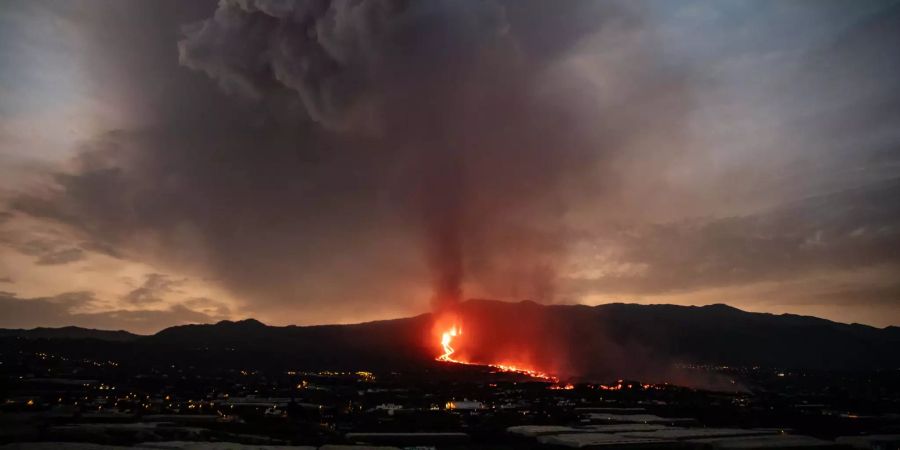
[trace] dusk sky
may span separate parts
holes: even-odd
[[[801,314],[883,327],[900,323],[900,2],[864,0],[716,1],[555,1],[227,0],[215,1],[7,0],[0,2],[0,328],[78,325],[150,333],[171,325],[253,317],[272,325],[361,322],[420,314],[460,297],[591,305],[618,302],[700,305],[724,303],[750,311]]]

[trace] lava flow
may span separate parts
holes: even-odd
[[[461,329],[459,329],[454,325],[447,331],[442,334],[441,344],[445,353],[437,357],[438,362],[439,361],[462,363],[462,362],[454,360],[451,356],[456,351],[451,347],[452,339],[461,333]]]
[[[446,362],[467,365],[479,365],[491,367],[501,372],[517,373],[554,382],[558,382],[558,378],[549,374],[535,370],[527,369],[510,364],[498,363],[479,363],[463,361],[453,357],[455,350],[451,345],[454,338],[461,335],[462,331],[461,327],[454,325],[448,330],[442,333],[441,343],[444,353],[435,358],[436,360]]]

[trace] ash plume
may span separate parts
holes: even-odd
[[[260,103],[287,96],[294,99],[310,120],[334,133],[360,137],[389,163],[379,169],[388,175],[375,181],[401,203],[403,213],[419,231],[426,260],[432,270],[434,303],[440,309],[458,302],[467,283],[484,288],[487,294],[551,299],[554,270],[565,250],[563,218],[570,200],[564,188],[578,185],[602,169],[600,164],[628,126],[598,134],[585,126],[603,117],[594,105],[571,104],[573,92],[561,92],[552,69],[568,48],[592,30],[573,19],[565,29],[560,21],[536,22],[537,5],[520,3],[435,1],[411,2],[390,0],[269,2],[264,0],[222,1],[212,17],[187,27],[179,46],[181,64],[209,75],[227,91]],[[576,2],[555,12],[572,19],[592,6]],[[609,17],[628,18],[623,8],[608,7]],[[540,43],[551,36],[556,48]],[[639,76],[648,76],[640,66]]]
[[[12,197],[15,213],[64,226],[76,239],[123,261],[140,261],[163,273],[210,281],[232,297],[232,312],[283,323],[347,322],[419,312],[429,294],[435,309],[453,308],[462,296],[552,302],[566,294],[557,289],[557,272],[566,274],[569,251],[596,218],[632,203],[621,191],[635,177],[634,160],[662,166],[680,148],[690,97],[682,69],[661,57],[657,38],[640,3],[576,1],[550,5],[543,1],[222,1],[214,5],[171,1],[160,7],[128,4],[118,11],[99,8],[86,16],[95,21],[84,58],[97,83],[96,92],[127,99],[136,125],[91,136],[78,145],[65,167],[46,171],[41,185]]]

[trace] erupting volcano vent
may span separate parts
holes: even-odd
[[[451,329],[447,331],[442,334],[441,342],[444,352],[443,354],[437,357],[437,361],[454,362],[458,362],[453,360],[451,356],[455,351],[451,345],[452,339],[462,333],[454,324]]]
[[[555,383],[560,380],[556,377],[544,372],[519,366],[514,364],[490,362],[481,362],[465,361],[453,356],[456,352],[452,345],[454,338],[458,337],[462,335],[462,327],[454,324],[448,330],[443,332],[441,336],[441,345],[444,353],[436,357],[436,361],[467,365],[478,365],[487,366],[502,372],[517,373],[535,378],[551,381]]]

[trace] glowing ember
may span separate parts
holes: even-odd
[[[456,351],[451,345],[455,337],[462,335],[462,329],[454,324],[450,329],[442,333],[441,340],[441,345],[444,353],[435,358],[436,360],[446,362],[467,365],[478,365],[487,366],[501,372],[517,373],[554,382],[558,382],[558,378],[546,373],[517,366],[512,364],[500,363],[479,363],[464,361],[457,359],[452,356]]]

